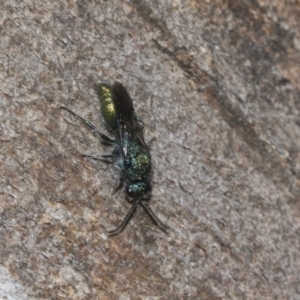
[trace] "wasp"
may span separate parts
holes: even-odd
[[[96,86],[96,91],[99,97],[101,113],[107,131],[114,137],[112,138],[98,130],[90,121],[83,118],[67,108],[62,106],[61,109],[65,110],[86,124],[93,131],[98,134],[103,144],[113,147],[112,153],[108,155],[102,155],[98,157],[86,155],[81,156],[99,160],[111,163],[115,163],[118,167],[120,175],[120,180],[118,186],[113,190],[113,195],[125,185],[125,198],[132,206],[121,223],[115,229],[107,231],[109,236],[117,235],[124,229],[132,217],[139,204],[162,231],[166,232],[167,226],[163,224],[153,211],[148,203],[151,197],[151,158],[149,146],[145,142],[143,132],[144,124],[140,118],[136,115],[131,97],[124,86],[119,82],[114,82],[114,85],[103,83]]]

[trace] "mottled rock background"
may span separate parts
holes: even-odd
[[[0,239],[0,299],[265,299],[300,299],[300,51],[300,3],[296,0],[158,1],[142,0],[116,1],[29,1],[8,0],[0,2]],[[97,155],[110,152],[88,128],[59,107],[64,105],[90,120],[104,131],[99,115],[99,104],[93,88],[96,82],[120,80],[132,94],[138,115],[145,121],[147,141],[156,138],[151,144],[153,160],[153,194],[151,205],[161,219],[172,228],[168,235],[161,232],[140,208],[123,234],[108,239],[104,228],[112,228],[118,224],[129,208],[122,192],[112,197],[111,192],[118,180],[116,170],[108,165],[81,157],[82,153]]]

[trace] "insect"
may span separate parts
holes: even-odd
[[[106,128],[114,138],[113,139],[99,131],[90,121],[83,118],[65,107],[59,107],[67,111],[77,118],[84,122],[93,131],[98,134],[103,144],[114,147],[112,153],[108,155],[102,155],[98,157],[87,155],[81,155],[89,158],[117,164],[120,172],[120,182],[113,194],[119,190],[125,185],[126,200],[131,203],[131,207],[122,222],[115,229],[107,231],[109,236],[117,235],[125,228],[139,205],[143,208],[150,217],[158,226],[161,230],[166,231],[167,227],[162,223],[150,207],[148,203],[151,196],[151,158],[149,148],[145,142],[143,134],[144,123],[136,114],[134,109],[132,100],[124,86],[120,82],[116,82],[112,85],[103,83],[98,85],[96,89],[100,102],[101,112]]]

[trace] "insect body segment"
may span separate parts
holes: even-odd
[[[115,192],[121,188],[125,183],[126,200],[133,205],[123,220],[117,228],[108,232],[109,235],[116,235],[124,229],[134,213],[138,205],[142,206],[154,222],[164,231],[168,228],[159,220],[148,204],[150,198],[151,188],[151,158],[149,149],[144,140],[143,132],[144,124],[136,114],[134,109],[132,100],[125,88],[121,83],[115,82],[112,86],[105,84],[98,85],[97,92],[100,101],[102,117],[108,130],[114,135],[114,140],[108,137],[97,129],[91,123],[64,107],[60,107],[66,110],[81,120],[94,131],[98,133],[102,141],[109,145],[114,146],[114,149],[111,155],[103,155],[99,157],[84,155],[86,157],[107,161],[107,158],[112,158],[112,161],[116,163],[120,171],[120,182]]]
[[[101,84],[99,85],[98,86],[98,94],[100,102],[101,108],[101,113],[106,124],[108,128],[108,129],[113,130],[117,129],[117,123],[118,125],[117,119],[117,115],[115,107],[113,100],[113,96],[112,91],[110,86],[106,84]]]
[[[126,178],[127,178],[131,181],[142,180],[148,177],[150,173],[151,167],[151,159],[150,154],[148,148],[142,147],[140,144],[138,139],[132,139],[128,141],[127,150],[128,154],[125,159],[123,158],[119,159],[118,163]]]

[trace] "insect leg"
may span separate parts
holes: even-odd
[[[114,230],[109,230],[108,233],[109,236],[113,236],[119,234],[126,226],[130,220],[137,207],[138,203],[134,203],[126,215],[124,219],[117,228],[113,229]]]
[[[82,121],[95,132],[97,133],[104,142],[110,143],[114,143],[116,142],[104,134],[99,131],[90,121],[83,118],[72,111],[68,109],[65,107],[61,106],[60,108],[65,110],[67,111]]]
[[[95,156],[83,154],[82,153],[81,157],[85,157],[95,160],[99,160],[105,163],[112,164],[113,164],[113,161],[108,160],[109,158],[113,158],[113,155],[107,155]]]
[[[152,210],[147,202],[143,201],[139,202],[139,203],[144,209],[148,214],[150,217],[158,226],[162,231],[166,232],[168,227],[162,223]]]
[[[99,160],[110,158],[112,158],[115,156],[111,155],[102,155],[98,157],[99,156],[94,156],[90,155],[82,154],[82,157],[87,157],[92,159]]]
[[[115,187],[112,193],[112,195],[113,195],[119,191],[123,186],[124,185],[124,181],[123,177],[121,177],[119,182],[118,186]]]

